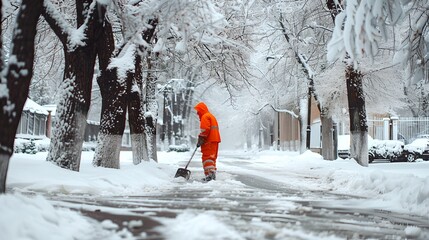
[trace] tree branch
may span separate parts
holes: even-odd
[[[256,113],[254,112],[250,112],[255,115],[259,115],[260,112],[266,107],[270,107],[276,112],[283,113],[287,113],[291,115],[293,117],[298,119],[300,117],[297,115],[292,111],[285,109],[281,109],[275,108],[272,104],[268,103],[266,103],[266,104],[259,108]]]

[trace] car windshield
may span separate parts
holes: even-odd
[[[419,152],[417,153],[421,154],[426,150],[429,145],[429,139],[423,138],[419,138],[417,139],[416,139],[412,142],[409,144],[405,145],[404,149],[408,151],[415,152]]]
[[[412,143],[408,144],[412,146],[424,148],[428,146],[429,142],[429,139],[425,138],[417,138],[419,139],[415,139]]]

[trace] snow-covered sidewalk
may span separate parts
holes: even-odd
[[[159,192],[183,185],[184,180],[172,178],[178,168],[190,158],[190,153],[159,152],[159,163],[145,162],[136,166],[132,164],[131,152],[121,152],[121,169],[94,168],[91,164],[93,152],[83,152],[80,172],[74,172],[62,169],[46,161],[46,153],[39,153],[35,155],[15,154],[11,160],[7,182],[8,194],[0,196],[0,231],[6,239],[18,239],[22,238],[39,239],[92,239],[91,231],[99,236],[110,236],[103,239],[123,239],[130,236],[125,233],[116,233],[107,226],[101,226],[76,212],[56,207],[38,193],[82,194],[100,196],[137,195],[143,192]],[[429,162],[401,163],[375,163],[366,168],[360,166],[352,160],[325,161],[317,154],[310,152],[305,153],[265,151],[259,152],[225,151],[220,153],[218,166],[219,172],[216,184],[218,188],[231,188],[240,184],[232,184],[228,180],[231,172],[241,172],[272,179],[277,182],[300,189],[327,191],[370,198],[371,207],[429,217]],[[197,154],[190,168],[195,179],[202,176],[199,157]],[[247,168],[241,168],[231,162],[243,162]],[[19,193],[36,192],[35,197],[25,196]],[[365,205],[353,207],[367,208],[368,200]],[[196,215],[195,222],[203,216]],[[189,184],[202,184],[197,182]]]

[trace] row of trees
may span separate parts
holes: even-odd
[[[64,61],[64,72],[59,103],[57,108],[55,126],[50,149],[47,160],[70,170],[79,171],[84,127],[90,105],[92,81],[94,77],[94,70],[98,68],[97,81],[100,89],[102,100],[101,127],[98,145],[93,162],[95,166],[119,168],[119,154],[127,113],[131,132],[134,164],[137,164],[143,160],[156,160],[156,134],[157,110],[156,97],[158,74],[155,68],[164,68],[165,75],[173,75],[175,71],[186,69],[186,77],[194,81],[216,78],[228,88],[234,87],[226,79],[245,75],[244,61],[242,52],[245,46],[231,39],[243,33],[227,28],[236,28],[234,22],[242,16],[234,14],[230,14],[228,23],[218,5],[210,1],[119,1],[78,0],[74,1],[36,0],[38,1],[17,1],[6,7],[10,12],[11,23],[8,28],[15,30],[11,34],[11,48],[6,48],[1,67],[7,74],[2,76],[1,99],[2,107],[0,124],[5,127],[0,130],[2,135],[0,152],[1,172],[1,187],[0,192],[4,192],[7,170],[13,147],[15,133],[28,92],[33,70],[36,35],[40,26],[47,24],[61,44]],[[237,6],[235,2],[225,4],[223,11],[229,11]]]
[[[328,0],[324,2],[296,1],[271,1],[263,3],[266,23],[264,30],[268,32],[261,38],[264,45],[259,48],[267,54],[258,63],[266,62],[266,71],[261,74],[261,78],[266,80],[267,85],[258,85],[258,90],[251,93],[260,97],[258,100],[259,106],[272,106],[277,111],[291,110],[298,116],[301,123],[301,151],[305,150],[306,129],[310,124],[308,120],[308,97],[313,96],[321,113],[322,133],[322,154],[325,159],[333,159],[336,155],[333,147],[332,122],[347,119],[350,124],[351,142],[351,156],[364,166],[368,165],[367,152],[367,112],[395,114],[394,108],[408,107],[416,114],[424,114],[424,94],[410,94],[410,89],[418,88],[420,92],[427,92],[421,87],[426,85],[428,80],[427,70],[427,1],[414,2],[410,1],[364,1],[352,0],[342,1]],[[394,62],[394,57],[406,64],[399,65]],[[418,83],[411,81],[417,77]],[[411,59],[420,56],[418,61]],[[413,66],[406,65],[414,62]],[[408,71],[401,71],[405,67]]]
[[[272,117],[271,110],[288,112],[298,117],[301,123],[301,150],[306,148],[308,117],[307,107],[311,96],[317,101],[323,127],[323,157],[331,160],[335,156],[331,132],[333,122],[343,115],[342,109],[347,108],[352,138],[351,154],[362,166],[368,166],[367,151],[366,98],[376,101],[381,91],[389,92],[389,87],[381,86],[387,79],[400,80],[387,62],[396,52],[404,53],[398,59],[408,67],[409,79],[417,79],[421,86],[428,80],[427,73],[427,18],[428,1],[387,0],[379,1],[348,0],[343,3],[335,0],[319,1],[264,1],[150,0],[133,1],[121,0],[1,0],[2,42],[1,63],[0,102],[2,107],[0,117],[0,192],[4,192],[9,160],[12,154],[15,134],[32,78],[58,77],[58,68],[62,70],[57,118],[48,160],[64,168],[79,171],[84,127],[91,101],[93,78],[97,80],[102,100],[101,125],[98,146],[93,162],[95,166],[119,168],[119,152],[127,114],[131,132],[134,164],[151,159],[156,160],[156,136],[158,83],[178,77],[185,79],[194,87],[184,95],[201,98],[211,86],[221,85],[228,94],[230,103],[246,112],[257,112],[256,125],[262,125]],[[403,42],[397,47],[398,31],[402,26],[409,30]],[[184,117],[189,117],[190,98],[188,97],[182,112]],[[367,56],[378,64],[365,64],[361,59]],[[392,105],[396,105],[397,94],[390,92]],[[249,127],[254,118],[254,114],[246,114]],[[253,100],[244,96],[244,89],[251,95]],[[200,95],[193,93],[198,87]],[[410,104],[415,99],[409,96]],[[270,111],[262,106],[271,106]],[[421,96],[427,95],[423,89]],[[381,42],[380,37],[388,41]],[[385,109],[385,105],[376,105]]]

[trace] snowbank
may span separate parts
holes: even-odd
[[[308,151],[303,154],[294,156],[292,153],[288,156],[279,152],[263,152],[258,154],[253,161],[259,163],[258,167],[269,167],[273,171],[280,169],[288,174],[278,175],[269,174],[271,177],[277,181],[292,185],[298,188],[332,191],[338,193],[367,197],[373,200],[373,206],[383,209],[409,213],[424,216],[429,216],[429,161],[424,161],[409,163],[405,162],[397,163],[384,163],[370,164],[369,167],[363,167],[358,164],[353,159],[338,159],[334,161],[324,161],[321,156],[312,152]],[[294,176],[299,178],[290,178],[290,176]]]
[[[11,162],[7,182],[7,187],[17,191],[31,191],[51,193],[76,194],[115,195],[133,195],[141,193],[145,189],[172,185],[171,175],[173,175],[177,168],[173,166],[164,164],[157,164],[153,162],[144,162],[136,166],[132,164],[132,159],[131,154],[123,153],[120,170],[104,168],[96,168],[92,166],[92,160],[93,152],[82,152],[82,159],[80,172],[76,172],[60,168],[50,162],[45,161],[47,153],[38,153],[34,155],[22,154],[15,154]]]
[[[429,162],[399,163],[374,163],[365,168],[348,159],[344,160],[326,161],[318,154],[307,151],[303,154],[292,152],[262,151],[264,152],[220,152],[218,167],[219,168],[218,181],[208,184],[204,184],[197,181],[184,184],[181,180],[173,177],[178,167],[182,167],[190,157],[191,152],[160,152],[158,156],[159,163],[144,162],[136,166],[132,163],[131,152],[121,152],[121,170],[92,167],[93,152],[82,152],[81,172],[74,172],[60,168],[46,161],[46,151],[33,154],[16,154],[11,158],[7,183],[8,193],[0,196],[0,231],[6,239],[91,239],[92,233],[98,236],[109,236],[102,239],[123,239],[124,233],[116,232],[104,224],[97,224],[76,212],[54,206],[40,194],[58,193],[63,194],[87,194],[97,196],[128,196],[153,191],[168,191],[179,186],[183,188],[203,188],[214,188],[213,197],[217,197],[223,189],[237,188],[237,192],[244,184],[232,178],[235,173],[246,173],[270,179],[291,188],[333,192],[367,198],[364,204],[353,206],[367,208],[369,203],[373,208],[390,210],[423,216],[429,216]],[[174,236],[174,239],[196,239],[192,236],[210,236],[214,231],[218,234],[225,234],[234,239],[243,239],[236,231],[221,221],[221,217],[207,213],[203,214],[194,212],[190,209],[180,214],[174,219],[165,219],[165,224],[171,226],[162,230],[168,236]],[[199,151],[190,167],[194,178],[202,177]],[[231,164],[238,161],[245,163],[243,168],[238,164]],[[285,201],[273,201],[272,204],[285,204]],[[187,232],[186,227],[192,225],[192,231]],[[35,193],[35,197],[29,197],[27,193]],[[211,225],[202,224],[209,221]],[[26,192],[26,196],[19,194]]]
[[[54,240],[61,239],[68,240],[77,239],[88,240],[100,237],[103,239],[121,239],[115,237],[107,230],[100,228],[98,224],[94,224],[93,220],[84,217],[79,214],[68,209],[56,208],[51,205],[47,200],[40,196],[30,197],[26,197],[19,194],[7,194],[5,195],[0,195],[0,231],[2,239],[37,239]]]
[[[211,212],[197,214],[191,211],[185,211],[184,213],[180,214],[174,219],[167,219],[162,222],[166,225],[159,228],[159,231],[165,233],[167,239],[183,240],[196,239],[201,239],[203,235],[205,237],[203,239],[211,240],[222,239],[231,239],[238,240],[245,239],[244,237],[221,221],[215,216],[209,213]],[[192,231],[189,229],[192,228]]]

